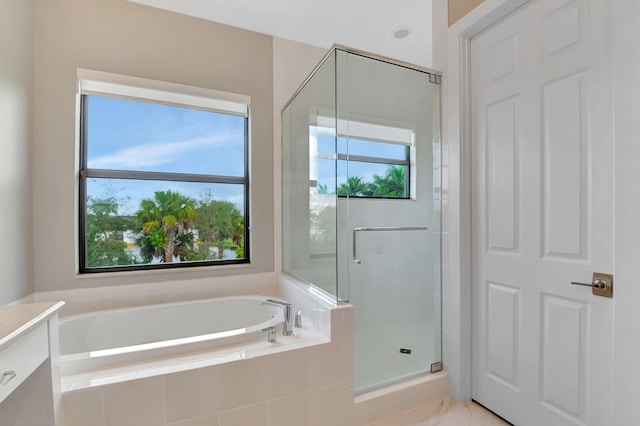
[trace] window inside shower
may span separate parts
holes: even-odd
[[[358,129],[358,133],[340,134],[336,135],[330,127],[310,126],[309,132],[310,186],[316,188],[318,194],[328,194],[329,188],[335,179],[336,186],[335,192],[340,197],[384,198],[407,199],[415,197],[410,178],[415,171],[415,157],[414,134],[412,130],[364,123],[349,123],[350,127]]]

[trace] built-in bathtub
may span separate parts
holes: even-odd
[[[294,328],[291,336],[282,336],[282,308],[260,305],[268,297],[242,296],[100,311],[61,318],[61,388],[66,426],[145,424],[152,418],[157,425],[166,426],[181,424],[251,424],[280,423],[283,415],[301,425],[367,424],[410,409],[418,416],[437,407],[434,402],[447,396],[447,379],[445,373],[436,373],[353,399],[353,307],[347,304],[336,304],[323,298],[309,285],[287,276],[278,276],[277,288],[271,288],[263,294],[277,294],[303,313],[302,328]],[[128,339],[150,330],[163,333],[159,341],[132,340]],[[168,334],[178,324],[186,325],[197,319],[187,335],[180,337]],[[267,335],[254,331],[276,325],[278,343],[267,343]],[[221,314],[224,327],[205,330],[199,329],[203,322],[208,326],[218,322],[209,316],[210,311]],[[239,308],[244,302],[267,315],[256,317]],[[108,322],[111,313],[130,315],[133,320]],[[223,333],[238,329],[255,330],[232,336]],[[217,333],[224,334],[200,343],[199,337]],[[212,301],[223,302],[226,306],[206,305]],[[169,308],[168,313],[156,310],[163,307]],[[179,343],[184,338],[197,341]],[[248,274],[246,281],[255,278]]]
[[[260,339],[266,341],[266,336],[260,331],[283,323],[283,309],[262,303],[269,298],[261,296],[237,296],[107,310],[74,315],[60,319],[59,327],[61,372],[63,376],[108,368],[119,365],[140,362],[251,342]]]

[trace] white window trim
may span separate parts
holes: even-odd
[[[336,120],[335,118],[323,116],[317,116],[315,125],[320,128],[333,129],[337,126],[337,133],[339,137],[349,137],[358,139],[415,146],[415,133],[413,129],[404,128],[343,119]]]
[[[409,200],[416,200],[417,196],[417,180],[416,139],[414,129],[343,119],[336,120],[335,118],[323,115],[317,115],[310,120],[310,126],[315,128],[317,131],[310,131],[310,149],[315,150],[317,156],[317,133],[322,132],[332,135],[337,132],[338,137],[344,137],[376,142],[376,141],[385,143],[402,145],[409,147]],[[310,181],[317,179],[317,166],[310,164]],[[309,159],[313,158],[312,154]]]
[[[250,96],[191,86],[98,71],[83,69],[77,69],[77,76],[79,83],[78,89],[80,94],[108,96],[115,96],[119,98],[141,100],[150,100],[166,104],[196,108],[248,117],[251,100]]]

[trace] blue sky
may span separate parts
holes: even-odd
[[[337,152],[341,154],[345,154],[366,156],[400,160],[406,159],[405,145],[389,143],[382,143],[357,139],[337,138],[337,145],[334,137],[320,132],[318,136],[318,151],[329,154]],[[318,185],[326,185],[329,193],[334,192],[334,185],[338,187],[347,181],[349,176],[357,176],[362,177],[364,182],[373,182],[373,175],[384,176],[389,166],[385,164],[350,161],[338,161],[335,166],[333,160],[320,158],[318,162]]]
[[[88,95],[88,106],[89,112],[87,166],[92,169],[130,170],[232,176],[244,177],[244,142],[245,118],[237,116],[137,101]],[[147,181],[116,179],[89,179],[87,186],[88,195],[94,198],[114,196],[121,201],[120,214],[133,214],[138,208],[142,199],[152,197],[155,191],[172,190],[200,200],[205,192],[210,192],[215,198],[232,202],[244,213],[244,197],[242,185]],[[337,172],[337,185],[346,182],[348,176],[362,176],[365,182],[372,182],[374,174],[383,175],[389,166],[381,164],[339,161],[337,167],[331,159],[318,159],[318,183],[325,185],[333,193]],[[338,138],[338,152],[395,159],[405,159],[405,146],[352,139]],[[320,133],[318,139],[318,151],[330,153],[335,151],[335,139],[331,135]]]
[[[210,175],[244,176],[244,118],[230,115],[157,104],[95,96],[89,96],[88,150],[87,154],[88,168],[205,174]],[[170,189],[198,199],[207,189],[218,199],[232,201],[244,212],[244,198],[241,185],[143,181],[112,179],[90,179],[87,186],[89,195],[95,197],[105,196],[115,192],[117,197],[126,201],[121,213],[126,214],[134,212],[142,199],[153,196],[154,191]]]

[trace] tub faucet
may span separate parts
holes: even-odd
[[[262,301],[261,305],[268,305],[283,308],[284,310],[284,316],[283,335],[288,336],[293,334],[292,327],[292,306],[290,303],[272,299],[269,299]]]
[[[271,326],[260,330],[261,332],[265,332],[269,333],[267,339],[268,343],[275,343],[277,342],[276,335],[276,330],[275,326]]]

